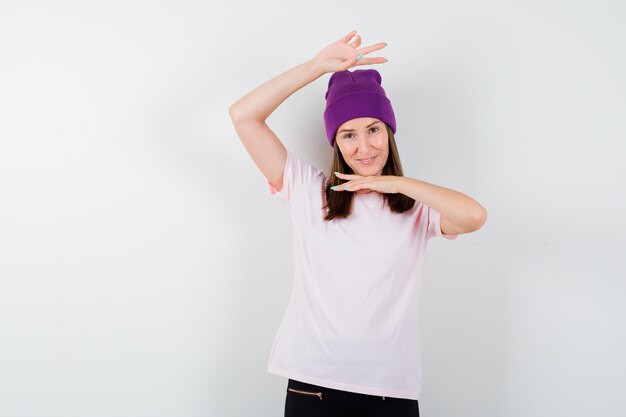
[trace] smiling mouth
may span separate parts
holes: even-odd
[[[378,156],[374,156],[374,157],[366,159],[357,159],[361,164],[366,165],[370,165],[377,157]]]

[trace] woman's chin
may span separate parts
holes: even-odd
[[[365,177],[372,176],[376,176],[381,175],[382,171],[383,170],[377,170],[373,169],[371,170],[359,170],[355,172],[358,175]]]

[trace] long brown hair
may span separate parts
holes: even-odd
[[[331,174],[322,191],[325,197],[325,204],[322,208],[327,209],[324,220],[328,221],[336,218],[347,218],[351,211],[351,206],[354,192],[346,191],[337,192],[330,189],[330,187],[341,184],[346,181],[339,178],[332,172],[337,172],[349,174],[353,174],[354,172],[345,161],[335,139],[334,144],[334,155],[332,165]],[[389,154],[381,175],[386,175],[403,176],[403,172],[393,132],[389,126],[385,124],[389,140]],[[381,193],[385,203],[393,213],[402,213],[412,208],[415,203],[414,199],[400,193]]]

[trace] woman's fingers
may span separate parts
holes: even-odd
[[[351,186],[354,187],[354,185],[350,183],[347,182],[342,184],[334,186],[331,187],[331,190],[336,191],[349,191],[351,190]]]
[[[364,55],[377,50],[384,48],[387,44],[381,41],[380,43],[359,49],[354,50],[364,56],[356,61],[355,65],[366,65],[384,63],[388,61],[385,57],[371,57],[365,58]]]
[[[350,44],[352,47],[356,49],[361,43],[361,39],[360,35],[356,35],[356,37],[354,41]]]
[[[354,66],[358,66],[385,63],[388,59],[381,57],[365,57],[366,54],[384,48],[387,44],[383,42],[360,48],[362,41],[361,36],[357,34],[357,30],[352,30],[336,43],[329,45],[316,56],[316,60],[320,62],[320,66],[324,68],[326,72],[335,72],[349,69]]]
[[[357,189],[361,183],[365,182],[360,175],[335,172],[334,174],[339,178],[347,180],[341,184],[331,187],[332,190],[337,191],[353,191]]]
[[[335,175],[341,178],[343,177],[360,178],[361,176],[354,174],[349,174],[338,172],[334,172]]]
[[[350,32],[342,39],[340,40],[344,42],[344,43],[348,43],[356,33],[358,31],[354,30]]]
[[[364,55],[374,51],[377,50],[384,48],[387,44],[383,42],[379,42],[379,43],[366,47],[357,50],[357,52],[364,54]]]
[[[389,61],[385,58],[381,57],[375,57],[371,58],[363,58],[359,60],[355,63],[355,67],[357,65],[366,65],[384,63],[388,62]]]

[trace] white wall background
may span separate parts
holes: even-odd
[[[626,380],[625,231],[626,82],[626,7],[621,1],[385,1],[338,2],[168,1],[40,1],[0,2],[0,415],[4,417],[279,416],[283,411],[287,379],[265,372],[271,344],[288,300],[292,282],[291,224],[286,209],[269,195],[264,179],[239,141],[228,115],[228,106],[256,86],[304,61],[351,30],[359,30],[365,46],[385,40],[388,63],[376,65],[398,117],[397,139],[407,175],[464,192],[486,206],[490,217],[482,230],[453,241],[431,240],[419,302],[425,380],[419,409],[425,417],[624,416]],[[328,171],[331,154],[323,133],[324,94],[330,73],[292,95],[267,121],[287,146]]]

